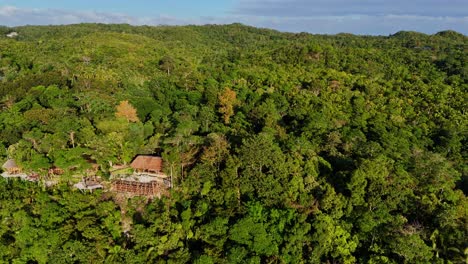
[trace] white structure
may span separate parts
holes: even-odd
[[[23,173],[11,174],[7,172],[3,172],[1,175],[2,177],[7,178],[20,178],[24,180],[27,180],[28,176],[28,175]]]
[[[16,32],[10,32],[12,33],[8,33],[6,36],[10,38],[14,38],[18,36],[19,34]]]
[[[76,188],[83,191],[88,190],[90,190],[92,193],[92,190],[99,189],[103,189],[103,185],[95,181],[91,181],[85,179],[73,185]]]

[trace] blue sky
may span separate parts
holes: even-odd
[[[189,17],[195,14],[204,16],[213,15],[225,12],[231,8],[235,2],[229,0],[225,1],[221,0],[217,1],[213,0],[205,1],[183,0],[129,0],[125,1],[121,0],[71,0],[73,1],[64,0],[0,0],[0,5],[7,6],[14,6],[24,8],[37,8],[46,9],[50,8],[55,9],[90,11],[104,12],[121,13],[136,16],[156,16],[162,14],[174,16]]]
[[[212,0],[134,0],[130,1],[116,0],[77,0],[73,1],[59,0],[0,0],[0,24],[11,26],[31,24],[65,24],[87,22],[112,23],[127,23],[137,25],[158,25],[162,24],[173,25],[198,24],[222,24],[238,22],[250,25],[277,29],[282,31],[320,33],[334,34],[344,32],[358,34],[385,35],[392,34],[400,30],[413,30],[431,34],[443,30],[452,29],[468,35],[468,0],[220,0],[216,1]]]

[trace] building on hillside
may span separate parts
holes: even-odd
[[[10,38],[14,38],[18,36],[19,34],[16,32],[11,32],[7,34],[6,37]]]
[[[28,175],[24,173],[22,173],[22,170],[16,163],[13,159],[9,159],[4,163],[2,167],[4,171],[1,175],[3,177],[8,179],[9,178],[18,178],[25,179]]]
[[[35,173],[31,173],[25,177],[24,180],[32,182],[38,182],[40,179],[41,178],[39,174]]]
[[[83,191],[89,190],[91,192],[96,189],[103,189],[103,186],[98,180],[89,178],[84,178],[83,180],[73,185],[76,188]]]
[[[135,171],[136,173],[141,174],[162,174],[163,162],[162,158],[161,157],[146,155],[139,155],[132,161],[131,166]]]
[[[138,180],[133,178],[124,178],[120,179],[112,181],[112,190],[117,192],[124,193],[137,196],[158,197],[165,196],[169,195],[168,188],[169,190],[169,186],[163,182],[156,181],[144,182]]]
[[[64,174],[64,170],[58,167],[54,166],[55,167],[51,167],[48,171],[48,174],[52,176],[60,175]]]
[[[19,167],[13,159],[9,159],[4,163],[2,167],[7,173],[12,175],[19,174],[22,172],[21,168]]]
[[[163,171],[163,161],[161,157],[146,155],[138,155],[132,162],[130,166],[135,172],[130,176],[114,179],[112,183],[112,190],[119,192],[123,192],[135,195],[150,196],[154,196],[161,197],[161,195],[167,195],[168,191],[167,189],[171,187],[171,183],[170,179]]]

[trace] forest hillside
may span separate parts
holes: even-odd
[[[404,31],[389,36],[319,35],[286,33],[236,24],[196,26],[147,26],[81,24],[62,26],[0,27],[0,161],[14,160],[23,171],[33,173],[42,180],[35,182],[0,178],[0,263],[196,263],[464,263],[468,258],[468,148],[467,37],[454,31],[444,31],[433,35]],[[113,166],[129,164],[139,154],[161,156],[164,161],[164,172],[172,176],[172,187],[162,199],[141,197],[125,198],[105,189],[90,193],[72,189],[78,175],[85,175],[95,163],[99,168],[95,173],[104,181],[109,180]],[[50,168],[61,168],[58,185],[47,187],[44,183],[50,176]]]

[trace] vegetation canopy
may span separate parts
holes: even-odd
[[[467,37],[451,30],[429,35],[412,32],[399,32],[390,36],[319,35],[283,33],[239,24],[171,27],[88,24],[62,26],[27,26],[14,28],[0,27],[0,156],[2,164],[11,159],[16,163],[14,169],[41,179],[37,183],[0,177],[0,263],[464,263],[468,257],[468,194]],[[138,155],[161,156],[160,167],[171,179],[170,195],[157,199],[141,197],[128,198],[107,189],[86,193],[69,187],[85,176],[94,173],[106,181],[118,168],[123,170]],[[60,181],[53,187],[48,187],[52,176]],[[13,31],[19,34],[13,38],[5,36]]]

